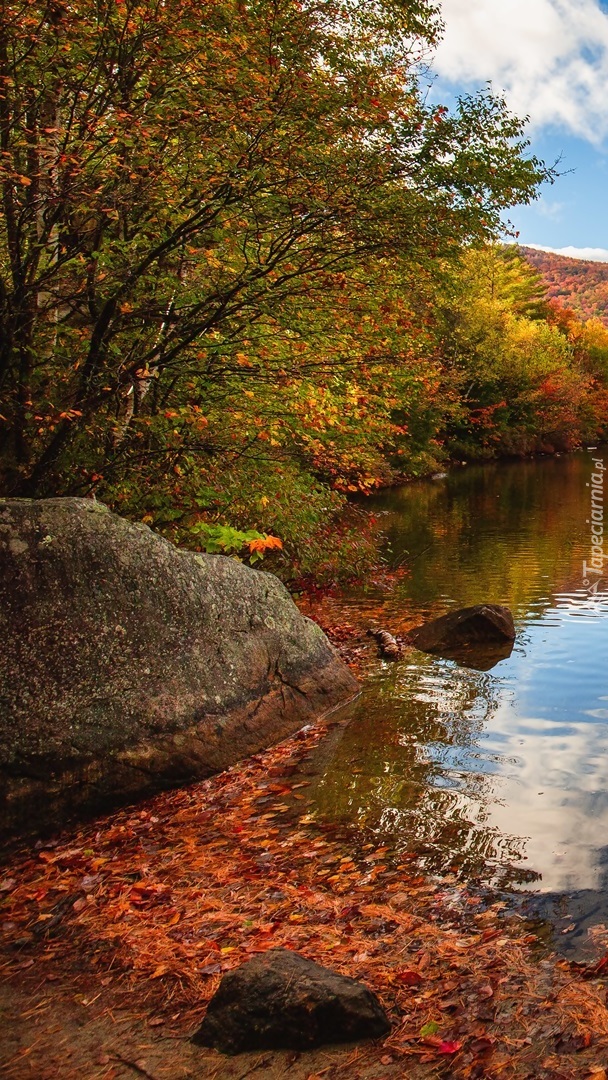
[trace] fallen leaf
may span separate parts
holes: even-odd
[[[447,1055],[451,1055],[456,1053],[462,1048],[462,1043],[457,1041],[445,1041],[438,1047],[439,1053]]]
[[[420,1034],[422,1038],[427,1038],[434,1035],[438,1032],[439,1028],[439,1024],[433,1021],[428,1023],[421,1028]]]
[[[396,971],[396,977],[398,980],[406,985],[413,986],[419,985],[423,980],[423,978],[417,971],[406,969]]]
[[[95,874],[93,875],[85,875],[80,882],[80,887],[87,893],[96,887],[101,880],[101,874]]]

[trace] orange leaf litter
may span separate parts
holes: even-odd
[[[608,1057],[608,1019],[605,985],[553,957],[539,961],[531,949],[531,935],[518,919],[502,918],[502,903],[487,908],[463,887],[458,912],[442,907],[442,895],[455,884],[421,877],[410,860],[362,840],[346,850],[344,841],[304,812],[303,788],[292,768],[325,735],[328,725],[318,725],[222,774],[188,788],[160,795],[138,808],[118,812],[61,837],[56,844],[20,852],[4,867],[2,925],[6,942],[3,978],[17,977],[32,964],[52,979],[75,983],[91,977],[136,996],[152,1019],[171,1014],[184,1034],[195,1028],[223,973],[260,951],[283,946],[366,983],[380,996],[393,1021],[393,1032],[381,1043],[362,1047],[363,1059],[379,1064],[415,1058],[421,1063],[443,1062],[451,1076],[476,1077],[540,1076],[559,1077],[598,1076]]]

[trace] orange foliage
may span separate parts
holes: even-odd
[[[527,261],[540,272],[547,287],[547,295],[554,313],[556,308],[566,309],[567,314],[585,318],[598,317],[608,327],[608,263],[572,258],[521,246],[520,251]]]
[[[248,543],[249,552],[259,551],[264,552],[275,549],[280,551],[283,547],[283,543],[278,537],[267,535],[267,536],[250,540]]]

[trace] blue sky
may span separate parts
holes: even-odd
[[[551,163],[561,157],[561,176],[553,186],[547,185],[540,200],[528,207],[514,208],[508,216],[520,234],[520,243],[541,246],[567,255],[608,260],[608,4],[593,0],[442,0],[441,7],[446,30],[433,65],[438,78],[433,95],[448,101],[451,94],[478,88],[490,81],[494,90],[503,93],[514,112],[531,117],[528,132],[534,153]]]

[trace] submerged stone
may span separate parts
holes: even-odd
[[[465,649],[472,658],[472,650],[494,649],[498,646],[503,646],[504,654],[508,656],[516,635],[512,614],[508,608],[499,605],[485,604],[456,610],[409,631],[407,635],[408,642],[422,651],[457,658],[457,654]]]

